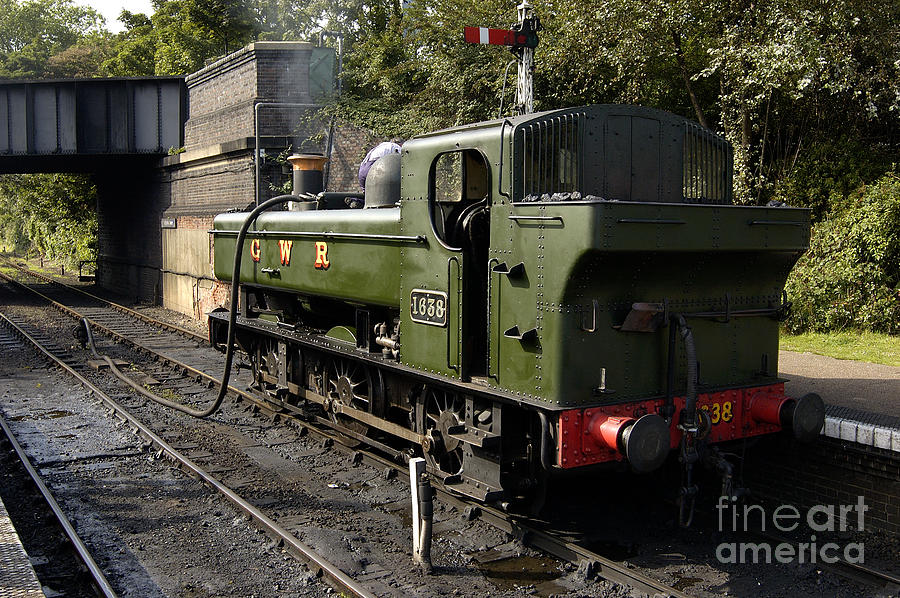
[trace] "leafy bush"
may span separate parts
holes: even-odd
[[[890,169],[892,163],[898,156],[895,148],[872,141],[864,142],[856,135],[842,134],[830,139],[824,136],[812,142],[799,154],[788,175],[781,179],[775,187],[773,198],[795,206],[811,208],[814,224],[838,214],[847,206],[854,207],[865,183],[873,181]]]
[[[792,333],[853,329],[900,333],[900,174],[893,172],[884,176],[874,185],[865,189],[856,199],[850,198],[840,213],[814,227],[810,249],[800,260],[787,280],[787,291],[793,302],[793,310],[786,323],[787,330]]]

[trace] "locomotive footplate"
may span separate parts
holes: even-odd
[[[340,355],[362,361],[382,369],[414,377],[425,384],[430,382],[457,388],[459,391],[517,406],[529,406],[537,410],[548,412],[562,412],[565,408],[530,397],[509,392],[495,386],[474,382],[466,382],[407,366],[392,359],[384,357],[382,353],[351,348],[345,343],[325,336],[324,331],[298,326],[287,326],[266,320],[237,316],[236,321],[237,332],[236,341],[241,348],[241,332],[260,334],[271,339],[279,339],[335,355]],[[221,307],[208,313],[211,344],[223,351],[227,336],[228,312]]]

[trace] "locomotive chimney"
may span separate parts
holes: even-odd
[[[293,168],[293,195],[299,195],[307,193],[315,195],[323,191],[323,170],[328,158],[318,154],[295,154],[287,158]],[[296,207],[308,202],[295,202],[291,209],[304,209]]]

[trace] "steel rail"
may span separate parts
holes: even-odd
[[[162,354],[147,346],[112,329],[95,319],[65,305],[57,301],[45,294],[1,272],[0,279],[4,280],[28,291],[46,301],[53,307],[67,315],[78,320],[86,319],[95,327],[114,339],[129,343],[142,353],[156,355],[183,370],[185,374],[219,385],[220,381],[213,376],[184,363]],[[153,325],[160,325],[164,323],[142,315],[141,320],[146,323]],[[227,387],[231,393],[250,398],[248,394],[232,386]],[[209,342],[204,338],[204,342]]]
[[[141,320],[149,324],[171,330],[183,335],[199,340],[203,342],[208,342],[208,338],[191,330],[170,323],[157,320],[137,311],[79,288],[70,285],[48,276],[20,266],[7,260],[8,265],[18,271],[26,275],[34,277],[49,283],[57,285],[73,292],[81,294],[115,309],[121,312]]]
[[[682,598],[688,595],[585,548],[577,543],[559,538],[524,521],[513,518],[503,512],[479,503],[469,502],[437,485],[438,493],[445,501],[458,507],[476,507],[482,520],[498,529],[511,534],[534,547],[568,562],[591,562],[597,567],[598,575],[606,579],[633,587],[641,591]],[[835,573],[853,581],[893,591],[900,588],[900,577],[856,564],[839,561],[824,566]],[[45,276],[12,264],[14,268],[26,274],[83,294],[152,325],[170,329],[206,341],[207,339],[188,330],[155,319]],[[218,386],[219,380],[189,365],[162,354],[89,318],[98,329],[108,335],[131,344],[144,353],[159,356],[195,378],[201,378]],[[257,395],[229,386],[229,392],[260,407],[274,416],[284,415],[279,409],[288,409],[298,416],[301,412],[293,406],[279,403],[271,398]],[[72,317],[82,319],[83,315],[36,290],[0,272],[0,277],[37,295]],[[405,472],[404,468],[376,454],[337,444],[351,453],[360,453],[369,464],[392,468],[400,472]],[[318,416],[315,422],[333,427],[353,438],[366,442],[366,438]],[[297,424],[324,438],[336,439],[333,435],[312,425],[308,419]],[[783,542],[783,538],[773,536],[769,538]]]
[[[0,321],[23,339],[30,343],[49,360],[72,376],[90,391],[145,440],[150,442],[191,475],[196,476],[217,491],[236,507],[245,513],[267,534],[284,543],[291,553],[317,569],[317,573],[325,574],[334,588],[339,591],[345,591],[360,598],[375,598],[375,595],[355,581],[338,567],[328,561],[288,531],[200,467],[189,458],[181,453],[139,420],[102,390],[48,350],[36,339],[1,312]]]
[[[592,563],[599,576],[611,581],[629,586],[652,595],[659,594],[676,598],[689,598],[688,594],[605,557],[573,542],[559,538],[526,522],[514,518],[499,510],[480,503],[466,501],[458,495],[442,488],[438,484],[436,488],[443,500],[457,507],[477,507],[479,519],[494,527],[521,539],[525,543],[565,561],[575,563],[587,562]],[[189,365],[162,354],[89,318],[92,324],[106,334],[130,344],[145,353],[155,355],[171,363],[196,378],[202,378],[218,386],[219,380]],[[232,394],[249,401],[274,415],[285,415],[275,410],[293,407],[273,401],[268,397],[263,397],[228,386]],[[405,474],[405,469],[397,464],[373,453],[343,446],[338,440],[335,445],[348,452],[362,454],[364,459],[373,464],[394,469]],[[24,284],[1,273],[0,277],[12,282],[39,296],[58,309],[74,318],[81,319],[85,316]],[[314,426],[309,420],[296,423],[321,437],[335,440],[334,436]],[[322,418],[315,418],[316,422],[330,426],[343,432],[342,427]],[[364,442],[368,441],[364,436],[347,431],[347,435]],[[399,475],[405,482],[407,476]]]
[[[89,572],[97,592],[108,598],[117,598],[117,594],[111,586],[72,524],[59,505],[39,474],[33,466],[24,450],[18,441],[4,418],[0,414],[0,427],[6,435],[21,462],[53,513],[75,550],[78,557]]]
[[[220,379],[179,360],[144,345],[136,340],[108,327],[102,323],[59,302],[39,291],[1,272],[0,279],[15,285],[41,298],[51,306],[64,314],[77,320],[87,319],[91,325],[116,341],[129,344],[141,353],[154,356],[171,364],[183,374],[205,382],[219,388],[221,384]],[[278,404],[267,398],[263,399],[255,395],[229,385],[228,394],[253,403],[261,408],[265,408],[273,414],[283,415],[268,406],[276,405],[280,409],[285,409],[291,411],[296,415],[301,415],[302,411],[295,406],[287,404]],[[366,441],[365,437],[339,425],[322,418],[316,418],[320,423],[332,426],[340,432],[362,441]],[[145,317],[141,320],[152,324],[158,321]]]
[[[476,508],[475,516],[489,525],[519,539],[525,544],[549,554],[564,561],[576,564],[586,562],[592,565],[596,574],[606,580],[626,585],[646,594],[676,598],[690,598],[690,595],[586,548],[575,542],[556,537],[552,533],[542,530],[527,522],[516,518],[496,508],[466,499],[436,483],[434,487],[440,499],[461,511],[467,508]],[[367,463],[394,469],[400,474],[408,472],[405,468],[375,454],[348,447],[342,447],[349,452],[362,454]],[[397,476],[408,484],[408,475]],[[310,431],[320,434],[323,433],[310,426]]]

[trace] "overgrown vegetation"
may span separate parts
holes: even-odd
[[[812,247],[788,282],[796,310],[787,325],[791,331],[860,329],[898,332],[897,176],[894,164],[900,163],[900,4],[894,0],[626,0],[532,0],[544,26],[536,53],[535,96],[538,110],[593,103],[640,103],[685,115],[726,136],[735,148],[735,189],[738,202],[764,204],[771,198],[811,209],[815,225]],[[71,0],[0,0],[0,79],[19,78],[164,75],[188,73],[254,39],[316,40],[322,30],[341,33],[344,41],[343,94],[328,106],[328,111],[386,136],[403,135],[499,116],[504,70],[513,56],[501,48],[464,44],[462,26],[508,27],[516,18],[516,0],[375,0],[155,0],[152,16],[122,11],[123,32],[110,34],[97,14]],[[511,114],[515,66],[509,70],[503,114]],[[49,181],[36,179],[33,186],[48,189]]]
[[[852,329],[878,331],[895,334],[900,332],[900,176],[893,171],[841,204],[839,213],[815,226],[810,249],[801,259],[788,278],[787,290],[793,301],[793,308],[785,327],[791,332],[820,332]]]
[[[95,260],[97,228],[95,204],[96,200],[96,189],[87,177],[78,175],[56,174],[36,174],[32,175],[5,175],[0,178],[0,237],[6,251],[15,251],[22,254],[32,251],[75,267],[80,260]]]

